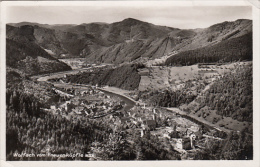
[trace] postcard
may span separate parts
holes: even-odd
[[[259,166],[259,63],[259,1],[88,1],[2,1],[1,6],[1,157],[1,166],[75,166],[163,166]]]

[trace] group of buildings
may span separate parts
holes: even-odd
[[[116,114],[110,116],[111,122],[115,124],[119,124],[125,128],[134,128],[140,132],[141,137],[143,137],[147,134],[155,135],[162,139],[167,138],[172,141],[174,148],[178,150],[187,150],[194,149],[197,141],[201,140],[203,137],[203,132],[201,127],[197,126],[190,126],[186,127],[186,125],[176,128],[176,124],[173,124],[172,121],[176,115],[172,114],[166,114],[154,108],[153,109],[148,107],[144,109],[144,108],[139,106],[135,106],[135,107],[128,111],[121,111]],[[168,125],[162,125],[162,122],[166,122]],[[161,131],[158,129],[169,129],[167,130]]]
[[[70,114],[87,117],[95,119],[106,116],[113,124],[117,124],[124,127],[127,129],[133,128],[139,131],[141,136],[142,137],[148,133],[152,132],[156,132],[159,127],[171,125],[172,118],[174,114],[167,114],[154,108],[142,106],[138,105],[127,111],[123,110],[124,103],[118,99],[115,99],[105,94],[94,87],[88,87],[90,88],[78,89],[69,88],[64,91],[73,94],[73,98],[64,102],[60,104],[51,106],[51,110],[57,114],[62,114],[66,115]],[[200,139],[202,136],[202,132],[186,129],[173,129],[161,135],[175,142],[174,148],[184,150],[189,149],[193,149],[195,141]],[[162,125],[162,122],[166,122],[168,125]]]
[[[70,114],[74,114],[78,115],[85,116],[92,118],[107,114],[115,110],[116,109],[122,108],[122,101],[119,101],[114,99],[93,87],[89,87],[89,88],[80,89],[76,88],[66,88],[65,91],[74,96],[68,100],[64,102],[53,105],[50,106],[51,111],[56,113],[57,114],[63,114],[67,115]]]

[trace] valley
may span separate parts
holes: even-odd
[[[241,19],[231,22],[224,22],[202,29],[187,30],[156,25],[131,18],[110,24],[96,23],[73,25],[45,25],[33,23],[7,24],[7,78],[6,82],[7,134],[7,160],[189,160],[252,159],[253,110],[252,67],[252,20]],[[79,153],[84,156],[69,158],[45,157],[21,158],[13,156],[27,152],[40,153],[58,155],[69,153]]]
[[[206,91],[211,87],[214,82],[225,75],[225,74],[235,70],[237,68],[241,68],[241,66],[250,66],[251,62],[237,62],[239,63],[223,64],[201,64],[189,66],[179,67],[170,67],[156,66],[145,68],[141,68],[138,73],[142,76],[138,87],[138,91],[143,92],[148,91],[155,91],[153,90],[162,91],[167,90],[176,91],[184,89],[190,94],[197,98],[201,98]],[[252,124],[245,122],[236,121],[229,118],[224,119],[214,123],[213,119],[218,118],[219,120],[219,116],[215,114],[211,115],[207,118],[201,122],[206,121],[211,122],[210,126],[214,125],[221,129],[223,122],[226,122],[226,128],[234,130],[241,131],[245,128],[252,126]],[[128,91],[120,89],[105,85],[100,85],[104,90],[108,90],[117,94],[125,95],[138,100],[136,91]],[[51,78],[59,78],[60,82],[63,83],[71,80],[65,79],[70,76],[63,77],[66,74],[74,74],[71,72],[66,72],[59,75],[55,75],[44,80],[46,81]],[[195,100],[189,103],[185,103],[179,106],[181,110],[189,110],[189,107],[193,106],[200,106]],[[193,113],[186,113],[190,116],[200,120],[201,112],[197,112],[194,116]],[[144,103],[144,99],[139,99],[138,104],[149,106],[151,103],[149,100]],[[201,110],[203,114],[205,110],[211,110],[203,108]],[[76,80],[75,79],[74,83],[83,83]],[[42,81],[40,77],[38,80]],[[227,122],[230,122],[229,126]],[[223,121],[228,120],[230,121]],[[189,85],[189,87],[186,86]]]

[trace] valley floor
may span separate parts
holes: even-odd
[[[103,149],[111,150],[111,141],[115,142],[119,150],[126,146],[120,145],[119,138],[123,138],[124,142],[128,143],[127,148],[133,151],[136,143],[140,142],[137,148],[139,150],[125,155],[121,158],[131,160],[138,159],[158,159],[156,151],[163,152],[159,159],[201,159],[200,154],[203,154],[204,158],[211,158],[204,155],[205,151],[210,150],[212,143],[224,144],[230,140],[229,136],[234,134],[230,132],[235,130],[235,135],[239,135],[244,128],[252,125],[247,122],[240,122],[229,117],[222,118],[206,106],[202,108],[197,109],[199,105],[197,98],[206,96],[203,94],[208,91],[216,80],[222,77],[228,72],[242,65],[237,62],[232,64],[214,65],[205,65],[202,67],[198,65],[179,67],[155,67],[143,68],[138,72],[142,76],[139,86],[139,90],[131,91],[109,86],[98,87],[98,85],[92,85],[73,83],[66,83],[64,79],[73,74],[80,74],[81,69],[33,77],[31,77],[41,83],[46,83],[51,86],[51,90],[55,92],[61,98],[56,103],[52,103],[49,107],[43,109],[46,113],[58,118],[64,118],[74,126],[73,132],[77,128],[80,135],[77,140],[82,140],[81,135],[87,135],[80,131],[80,126],[84,129],[85,122],[89,126],[93,126],[91,129],[95,131],[91,139],[86,136],[83,138],[91,141],[87,145],[88,151],[85,158],[91,160],[110,160],[107,156],[114,155],[114,158],[118,158],[119,153],[112,153]],[[184,89],[197,97],[191,102],[183,104],[178,107],[163,106],[155,106],[149,102],[150,98],[149,91],[155,91],[163,93],[166,88],[172,91],[180,91]],[[14,112],[11,106],[10,116],[15,119]],[[82,149],[82,144],[77,143],[77,149]],[[242,62],[243,65],[250,65],[251,62]],[[92,70],[91,67],[83,70],[88,72]],[[49,146],[42,144],[47,151]],[[26,144],[32,142],[25,140]],[[138,96],[141,91],[143,96]],[[100,131],[103,127],[107,130]],[[41,149],[35,146],[35,150]],[[97,143],[95,138],[99,138]],[[144,157],[139,156],[144,153]],[[152,95],[156,98],[157,94]],[[11,159],[17,159],[12,156]],[[219,117],[218,121],[214,120]],[[148,96],[145,100],[144,96]],[[41,141],[40,134],[39,141]]]

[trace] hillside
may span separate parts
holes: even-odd
[[[120,43],[124,43],[127,40],[136,39],[140,39],[159,38],[168,34],[168,33],[177,29],[161,26],[156,25],[131,18],[129,18],[122,20],[122,21],[109,24],[103,23],[97,23],[83,24],[67,29],[66,32],[69,32],[77,34],[82,34],[87,33],[92,35],[96,38],[98,38],[102,40],[102,44],[105,46],[109,46]]]
[[[175,29],[167,27],[159,26],[137,20],[130,18],[122,21],[110,24],[102,23],[95,23],[76,25],[50,25],[34,23],[26,23],[26,22],[14,24],[8,24],[20,28],[26,28],[29,30],[33,29],[33,36],[37,44],[43,48],[49,50],[54,53],[55,58],[74,57],[85,57],[92,53],[94,53],[99,50],[102,51],[106,48],[118,44],[123,43],[127,40],[138,38],[146,39],[155,38],[160,38],[161,36],[165,36],[170,32]],[[12,39],[16,34],[14,29],[10,28],[11,26],[8,27],[7,36]]]
[[[252,22],[251,20],[241,19],[237,19],[239,20],[228,22],[224,22],[216,24],[213,25],[207,28],[201,29],[196,29],[192,30],[197,33],[196,34],[193,38],[189,38],[177,46],[175,50],[178,50],[178,52],[197,49],[202,47],[215,45],[216,44],[226,39],[230,39],[242,36],[248,33],[252,32]]]
[[[121,21],[109,24],[105,23],[94,23],[75,25],[50,25],[34,23],[26,23],[26,22],[14,24],[8,24],[17,27],[23,27],[25,32],[34,30],[30,39],[34,41],[40,46],[57,58],[83,57],[87,58],[88,63],[120,63],[138,60],[140,60],[144,58],[151,59],[159,58],[175,51],[179,53],[186,51],[209,46],[213,46],[226,40],[232,40],[236,38],[252,32],[252,21],[242,19],[231,22],[225,22],[213,25],[207,28],[201,29],[193,29],[185,30],[163,26],[156,25],[131,18],[128,18]],[[8,28],[7,35],[10,38],[15,38],[16,33],[13,28]]]
[[[217,125],[225,128],[239,131],[246,130],[247,132],[252,134],[253,128],[252,122],[253,118],[253,106],[252,71],[252,63],[249,62],[242,65],[237,66],[229,72],[228,72],[223,76],[215,81],[209,88],[204,91],[192,102],[186,106],[185,105],[180,108],[185,111],[199,119],[202,119]]]
[[[199,101],[214,110],[217,110],[217,115],[222,115],[226,117],[231,117],[236,120],[243,121],[252,122],[253,118],[253,89],[252,84],[253,80],[252,75],[253,77],[252,66],[251,65],[240,67],[229,73],[225,75],[211,86],[209,90],[205,92],[204,97],[210,97]]]
[[[7,36],[6,43],[6,65],[13,68],[18,69],[25,73],[29,75],[40,74],[45,73],[62,71],[71,69],[69,66],[62,62],[61,62],[50,55],[35,42],[36,39],[33,35],[33,27],[29,26],[26,26],[19,28],[12,27],[8,26],[7,31],[8,32],[12,32]]]
[[[127,40],[126,42],[117,44],[109,47],[104,47],[89,55],[88,58],[89,61],[93,61],[95,60],[101,62],[113,63],[114,62],[119,63],[127,61],[142,60],[143,58],[152,59],[158,58],[162,57],[166,55],[171,55],[173,51],[180,53],[191,50],[198,49],[203,47],[207,47],[213,46],[227,40],[229,40],[230,43],[237,38],[248,34],[251,39],[252,41],[252,36],[250,37],[250,33],[252,32],[252,21],[248,20],[238,20],[233,22],[226,22],[210,26],[209,28],[202,29],[186,30],[174,29],[166,35],[154,38],[144,39],[140,38],[133,38],[133,40]],[[245,45],[245,49],[251,50],[250,46]],[[218,49],[224,49],[222,48],[215,48]]]
[[[229,62],[241,60],[252,60],[252,33],[248,33],[242,36],[230,39],[224,39],[219,43],[215,45],[211,46],[208,46],[192,50],[181,52],[167,59],[165,63],[167,65],[192,65],[198,63],[204,63],[225,62]]]
[[[33,41],[39,46],[47,51],[49,51],[54,57],[58,58],[63,57],[67,55],[73,56],[78,55],[76,56],[80,57],[80,52],[86,47],[87,43],[92,43],[93,36],[87,34],[83,34],[79,35],[68,32],[64,32],[60,30],[56,30],[51,28],[44,28],[47,26],[30,25],[26,25],[18,27],[14,27],[7,25],[7,38],[15,40],[24,41],[29,41],[27,40]]]
[[[83,84],[87,84],[96,85],[96,84],[104,86],[105,85],[112,86],[128,90],[133,90],[137,88],[138,88],[139,84],[141,78],[137,70],[142,67],[136,64],[131,64],[133,65],[126,65],[113,69],[102,69],[97,71],[93,73],[89,72],[85,72],[80,74],[66,76],[66,82],[76,83]]]

